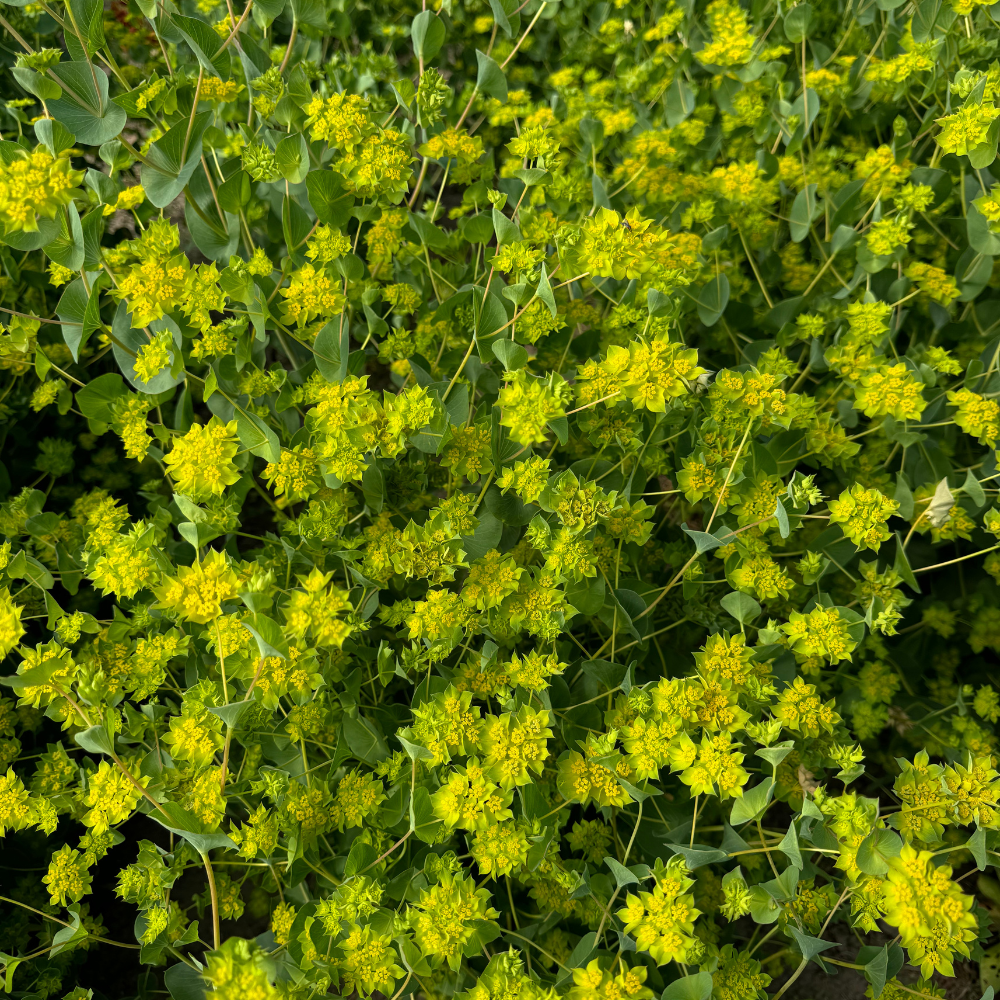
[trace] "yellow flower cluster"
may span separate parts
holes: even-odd
[[[887,519],[899,509],[899,502],[890,499],[875,489],[867,489],[857,482],[848,490],[844,490],[836,501],[831,501],[829,505],[831,523],[840,524],[846,536],[860,547],[877,551],[882,543],[890,537],[886,523]]]
[[[60,210],[72,201],[83,178],[83,172],[73,170],[68,156],[53,157],[45,148],[38,146],[32,152],[18,148],[13,157],[0,165],[0,219],[5,235],[20,232],[38,232],[38,217],[53,219]]]

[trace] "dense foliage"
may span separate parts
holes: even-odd
[[[993,267],[1000,250],[1000,9],[974,0],[829,0],[824,3],[445,0],[435,7],[367,0],[4,0],[0,129],[0,434],[0,655],[0,965],[4,990],[39,998],[380,996],[394,1000],[741,1000],[803,996],[837,973],[874,998],[942,997],[954,978],[990,997],[1000,963],[1000,844],[997,659],[1000,648],[1000,284]]]

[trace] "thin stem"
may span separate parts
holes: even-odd
[[[67,927],[74,927],[71,923],[67,922],[28,905],[15,899],[3,896],[0,896],[0,900],[23,908],[41,916],[48,920],[52,921]],[[88,937],[93,940],[115,946],[129,949],[140,950],[141,945],[120,942],[89,933],[88,931]]]
[[[976,552],[947,561],[935,564],[931,566],[919,568],[914,570],[914,574],[926,572],[954,564],[983,555],[996,550],[1000,548],[1000,544]]]
[[[279,68],[279,73],[283,73],[287,67],[298,32],[298,20],[293,18],[293,23],[291,33],[285,53]]]
[[[201,854],[206,872],[209,885],[212,909],[213,929],[213,937],[214,947],[217,951],[220,946],[220,927],[219,908],[216,884],[213,871],[210,860],[206,852]]]
[[[246,7],[239,20],[234,27],[231,33],[223,43],[219,51],[225,50],[235,39],[238,33],[250,12],[252,7],[253,0],[248,0]]]
[[[517,52],[535,24],[546,6],[546,2],[542,2],[532,20],[508,56],[500,66],[502,71]]]

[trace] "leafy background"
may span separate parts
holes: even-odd
[[[445,3],[438,7],[267,0],[236,4],[72,1],[4,6],[0,278],[3,585],[0,817],[4,986],[20,996],[349,995],[651,997],[988,995],[997,984],[996,655],[1000,648],[997,468],[1000,320],[992,262],[999,252],[997,9],[971,0],[817,4]],[[487,770],[465,824],[446,793],[479,765]],[[538,749],[535,768],[504,769],[508,733]],[[893,907],[910,885],[919,912]],[[382,971],[357,979],[361,952]],[[928,935],[951,945],[926,958]]]

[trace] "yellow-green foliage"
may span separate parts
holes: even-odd
[[[983,0],[815,2],[508,0],[237,0],[5,3],[0,156],[0,683],[0,966],[4,988],[22,997],[310,998],[329,995],[431,1000],[744,1000],[811,995],[820,960],[863,970],[872,997],[936,996],[947,977],[968,977],[994,933],[1000,886],[984,869],[999,857],[996,658],[1000,650],[1000,513],[995,507],[1000,437],[1000,302],[992,265],[1000,250],[1000,16]]]

